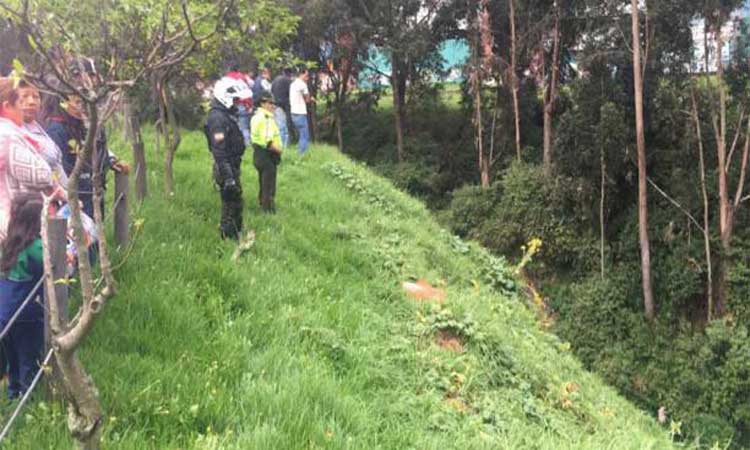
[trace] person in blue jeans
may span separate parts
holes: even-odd
[[[274,117],[281,136],[282,148],[286,148],[290,142],[290,133],[288,122],[290,119],[290,88],[292,81],[292,69],[286,67],[272,82],[271,90],[276,106],[274,113]]]
[[[8,388],[8,398],[12,400],[23,395],[29,388],[40,367],[44,341],[44,331],[43,290],[41,286],[34,292],[34,289],[43,275],[42,242],[40,237],[42,206],[41,197],[37,194],[22,194],[15,197],[12,202],[10,220],[6,237],[0,246],[2,253],[0,259],[0,329],[4,329],[30,294],[34,293],[32,300],[27,303],[3,340],[2,346],[7,358],[9,383]]]
[[[238,124],[243,136],[246,146],[250,144],[250,123],[251,115],[250,111],[251,107],[250,107],[245,103],[240,103],[237,107]]]
[[[310,96],[307,83],[309,79],[309,72],[306,67],[302,67],[299,71],[297,78],[291,83],[289,94],[291,115],[293,124],[299,135],[298,150],[298,155],[304,155],[307,151],[310,139],[309,134],[309,128],[307,114],[307,103],[315,103],[315,99]]]

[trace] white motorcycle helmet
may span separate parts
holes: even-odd
[[[242,101],[246,101],[252,98],[252,92],[245,82],[240,80],[224,76],[215,83],[213,90],[213,96],[216,100],[227,108],[231,108],[235,103],[235,99]]]

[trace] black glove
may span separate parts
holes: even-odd
[[[240,185],[237,184],[235,178],[229,178],[224,181],[223,187],[223,191],[227,194],[241,195],[242,191]]]

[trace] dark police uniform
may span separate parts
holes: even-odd
[[[213,169],[214,179],[221,192],[222,207],[220,227],[222,238],[231,238],[236,239],[242,230],[242,220],[243,204],[241,182],[241,162],[245,149],[245,142],[237,121],[237,113],[234,108],[229,109],[214,99],[211,103],[211,107],[204,129],[214,161]]]

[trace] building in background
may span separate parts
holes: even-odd
[[[748,43],[746,34],[750,23],[750,0],[746,0],[743,5],[733,12],[730,19],[721,29],[724,44],[721,58],[724,63],[728,64],[741,47],[747,47]],[[705,20],[701,18],[694,21],[692,27],[692,33],[694,49],[694,55],[691,70],[695,72],[715,72],[717,68],[716,61],[716,40],[714,34],[705,30]],[[747,54],[748,48],[742,51]]]

